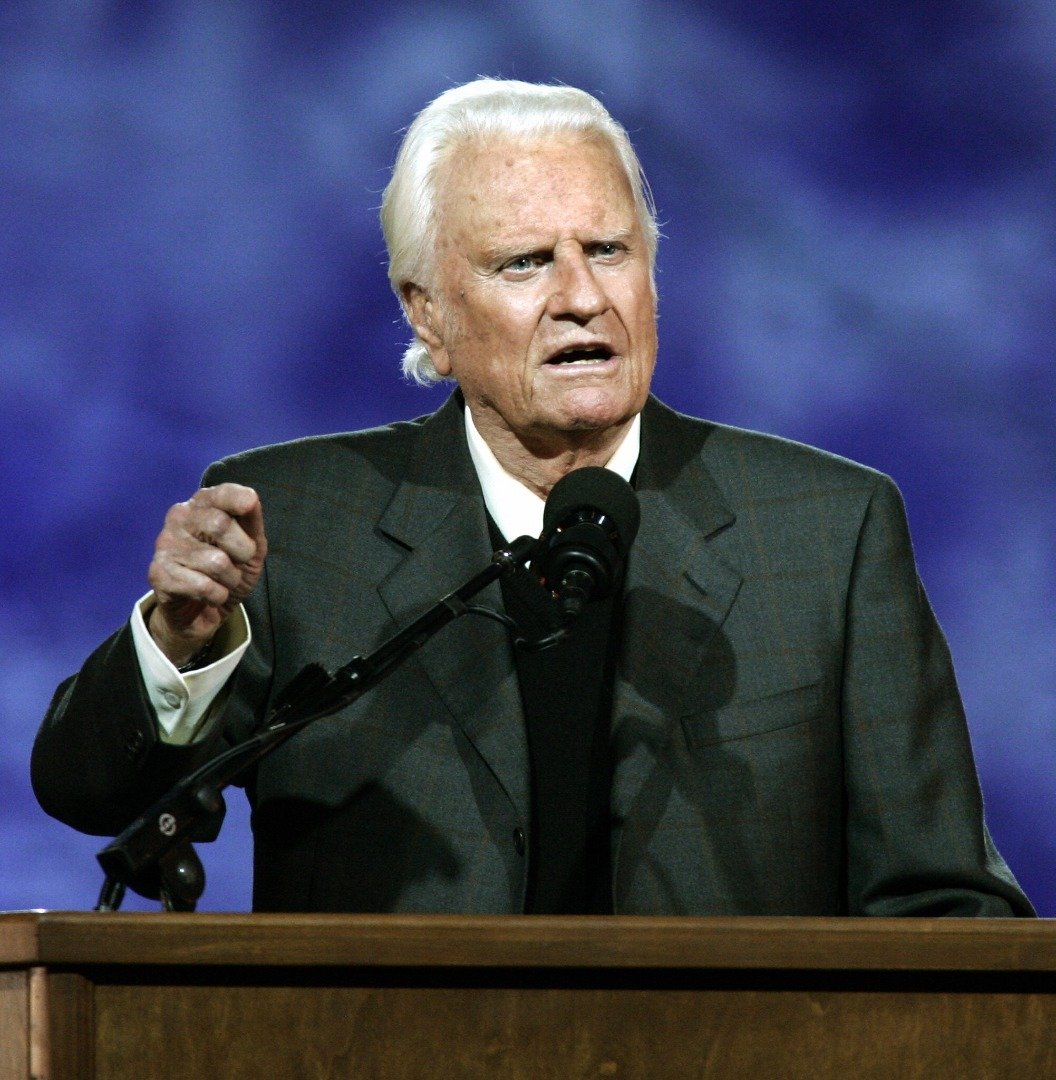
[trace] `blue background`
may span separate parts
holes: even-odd
[[[654,388],[675,408],[812,442],[891,473],[905,492],[922,575],[954,650],[994,837],[1042,913],[1056,915],[1056,557],[1053,335],[1056,253],[1056,7],[1048,0],[938,0],[571,3],[567,0],[356,6],[308,0],[7,1],[0,9],[0,531],[0,907],[91,907],[100,881],[92,855],[101,844],[49,820],[35,805],[27,780],[30,742],[56,683],[129,614],[167,506],[189,495],[210,459],[252,445],[410,416],[434,409],[444,394],[404,384],[396,366],[406,335],[386,281],[377,207],[403,126],[440,90],[480,74],[574,83],[598,94],[632,133],[653,186],[664,228],[659,265],[661,355]],[[244,909],[250,902],[245,800],[236,792],[221,841],[202,849],[210,879],[204,909]]]

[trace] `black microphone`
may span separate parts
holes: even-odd
[[[639,501],[630,484],[613,471],[599,467],[584,467],[571,472],[555,484],[545,505],[543,531],[531,568],[543,586],[558,598],[562,613],[568,618],[576,617],[589,601],[606,597],[613,587],[623,557],[637,534],[640,518]]]

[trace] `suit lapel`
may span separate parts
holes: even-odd
[[[720,629],[735,601],[742,575],[712,552],[708,541],[735,519],[701,459],[708,426],[688,423],[651,398],[643,415],[642,449],[636,479],[643,521],[628,561],[620,662],[614,687],[613,738],[615,761],[612,806],[617,823],[632,815],[644,782],[656,772],[658,758],[671,741],[685,743],[679,718],[706,705],[706,698],[720,693],[725,664]],[[491,551],[479,484],[465,442],[458,394],[423,425],[413,457],[378,527],[408,550],[405,558],[379,585],[379,595],[397,626],[404,626],[487,564]],[[522,821],[529,813],[529,767],[519,686],[505,630],[482,618],[461,618],[446,627],[416,655],[418,663],[475,750],[502,787]],[[501,592],[495,583],[477,601],[501,609]]]
[[[612,807],[617,823],[631,816],[642,788],[672,741],[685,744],[680,719],[720,698],[732,674],[732,661],[720,630],[735,601],[743,577],[713,552],[709,540],[735,520],[701,458],[709,427],[701,423],[689,424],[651,397],[643,414],[642,445],[636,480],[642,515],[641,527],[628,560],[620,661],[614,691],[613,729],[614,767]]]
[[[406,557],[379,585],[379,594],[395,623],[401,628],[487,565],[491,552],[482,497],[466,444],[460,402],[457,393],[423,425],[413,459],[378,525],[383,532],[408,549]],[[451,622],[417,653],[417,662],[474,748],[504,790],[522,820],[527,820],[529,805],[527,749],[519,687],[506,631],[491,620],[470,616]],[[495,582],[474,601],[502,610],[501,591]]]

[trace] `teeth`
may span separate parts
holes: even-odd
[[[551,362],[556,364],[571,365],[577,365],[603,363],[610,358],[611,354],[608,350],[602,347],[586,347],[582,348],[572,347],[556,355]]]

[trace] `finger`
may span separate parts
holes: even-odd
[[[263,510],[259,497],[253,492],[254,498],[253,503],[248,510],[238,515],[237,520],[247,536],[255,543],[258,556],[263,557],[266,553],[267,543],[265,534]],[[246,491],[253,491],[247,488]]]
[[[185,603],[189,601],[221,608],[229,603],[233,586],[229,587],[210,574],[180,562],[163,552],[152,561],[148,574],[148,578],[160,605],[167,606]]]
[[[215,486],[199,488],[190,501],[204,507],[213,507],[223,511],[233,518],[238,518],[250,513],[261,504],[255,489],[236,483],[226,482]]]
[[[256,557],[263,560],[266,549],[262,508],[259,497],[253,488],[234,483],[226,483],[212,487],[200,489],[191,499],[192,515],[200,520],[202,527],[197,531],[200,537],[223,548],[237,562],[247,562]]]
[[[235,562],[221,547],[204,544],[197,544],[185,552],[173,553],[175,561],[187,569],[210,578],[228,590],[237,590],[243,583],[243,564]]]
[[[224,490],[217,488],[200,489],[192,498],[169,509],[162,535],[159,539],[162,545],[186,550],[198,543],[222,548],[235,562],[244,563],[256,557],[262,557],[260,540],[249,535],[232,513],[235,509],[247,506],[253,529],[262,531],[262,519],[258,498],[253,490],[235,485],[223,485]]]
[[[242,555],[256,547],[241,531],[237,524],[226,518],[225,535],[215,542],[202,535],[192,535],[182,530],[175,532],[167,528],[159,537],[155,549],[152,573],[161,576],[176,567],[183,567],[209,577],[229,590],[239,590],[244,583],[244,574],[248,564],[240,559]],[[232,538],[241,533],[241,541],[237,542]]]
[[[258,542],[249,536],[238,520],[233,518],[224,511],[214,508],[192,507],[181,524],[182,532],[181,540],[185,541],[185,548],[188,553],[206,547],[223,551],[234,563],[245,564],[258,555]]]

